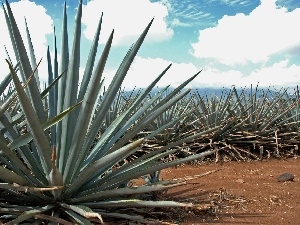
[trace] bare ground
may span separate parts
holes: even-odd
[[[239,162],[225,162],[222,164],[216,164],[212,163],[204,165],[185,165],[174,168],[170,168],[162,171],[162,178],[165,180],[201,174],[212,170],[221,169],[219,171],[203,177],[190,181],[188,185],[174,188],[168,191],[165,197],[172,199],[184,200],[202,203],[211,203],[215,206],[207,213],[203,214],[196,214],[195,212],[185,213],[174,211],[174,215],[178,220],[178,224],[186,225],[207,224],[233,225],[244,224],[269,224],[284,225],[289,224],[296,225],[300,225],[300,157],[283,159],[271,159],[259,161]],[[284,173],[291,173],[295,175],[294,181],[278,182],[277,177]]]

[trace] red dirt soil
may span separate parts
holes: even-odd
[[[182,221],[178,223],[183,225],[210,224],[232,225],[247,224],[257,224],[266,225],[270,224],[283,225],[289,224],[294,225],[300,225],[300,157],[295,157],[286,159],[271,159],[259,161],[239,162],[225,162],[221,164],[189,165],[185,165],[175,168],[171,168],[163,170],[161,175],[162,179],[166,180],[201,174],[212,170],[221,169],[219,171],[197,179],[190,181],[188,185],[174,188],[167,192],[167,197],[180,200],[188,199],[196,202],[205,203],[217,202],[215,210],[218,212],[213,212],[209,215],[196,215],[192,213],[185,215]],[[291,173],[295,175],[294,181],[278,182],[277,177],[284,173]]]

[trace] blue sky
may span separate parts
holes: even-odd
[[[160,81],[159,86],[171,85],[176,86],[203,68],[202,73],[189,85],[196,88],[207,87],[219,88],[235,86],[241,87],[259,84],[260,87],[289,87],[293,88],[300,83],[300,2],[295,0],[133,0],[83,0],[82,35],[82,53],[81,64],[83,69],[94,34],[98,20],[102,12],[104,13],[102,30],[100,36],[100,52],[110,32],[115,29],[113,46],[104,75],[108,83],[112,77],[125,54],[151,19],[155,18],[149,33],[123,84],[128,90],[135,86],[144,87],[171,63],[173,64],[166,76]],[[58,45],[60,41],[61,19],[64,0],[47,0],[23,1],[9,1],[17,19],[21,31],[24,35],[24,17],[26,17],[36,51],[36,59],[45,58],[39,70],[42,81],[46,80],[46,49],[48,44],[52,50],[53,30],[54,25],[57,31]],[[73,32],[72,28],[78,2],[73,0],[66,0],[67,8],[70,39]],[[8,34],[1,34],[2,44],[0,51],[0,67],[2,71],[8,71],[4,62],[6,56],[3,46],[7,46],[9,52],[13,52],[9,46]],[[5,27],[3,13],[0,10],[0,27]]]

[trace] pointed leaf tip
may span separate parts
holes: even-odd
[[[153,17],[150,22],[149,25],[149,26],[152,25],[153,21],[154,21],[154,17]]]

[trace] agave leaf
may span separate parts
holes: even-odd
[[[130,199],[126,200],[121,200],[109,201],[93,202],[89,202],[85,203],[85,205],[90,207],[91,208],[101,208],[112,207],[110,208],[119,207],[124,207],[128,208],[133,207],[139,208],[140,207],[180,207],[192,208],[194,205],[191,203],[184,203],[172,201],[145,201],[138,199]]]
[[[94,175],[94,173],[100,169],[106,168],[107,169],[111,167],[122,159],[134,150],[144,142],[144,139],[139,139],[119,149],[112,153],[105,156],[86,167],[78,176],[74,181],[70,187],[65,191],[64,195],[66,196],[70,196],[76,192],[80,187]]]
[[[8,76],[4,76],[6,77],[1,81],[0,86],[0,94],[1,96],[9,84],[12,80],[12,78],[10,74],[6,75]],[[13,67],[14,71],[16,71],[19,65],[19,64],[18,62],[14,68]]]
[[[58,96],[58,86],[57,81],[61,78],[61,74],[59,77],[58,74],[58,65],[57,48],[56,37],[55,26],[54,29],[53,35],[54,39],[54,50],[53,69],[53,76],[54,80],[49,86],[51,86],[53,82],[55,84],[53,88],[54,89],[53,93],[54,103],[54,110],[52,109],[54,112],[53,114],[55,115],[60,114],[57,112]],[[57,131],[57,127],[55,124],[51,129],[51,137],[52,145],[57,145],[57,137],[56,133]],[[57,165],[59,168],[59,160],[57,160]],[[65,72],[61,73],[64,74],[64,73]]]
[[[53,39],[54,44],[53,48],[54,48],[53,50],[54,54],[53,65],[53,69],[54,81],[56,81],[57,80],[59,76],[58,69],[58,62],[57,49],[56,36],[56,32],[55,27],[54,25],[53,33],[53,37],[54,41]],[[58,90],[58,85],[55,85],[54,88],[55,92],[54,90],[54,95],[56,100],[55,105],[55,111],[57,114],[57,106]],[[64,74],[64,73],[65,72],[61,73]]]
[[[30,130],[37,146],[37,148],[40,154],[40,157],[45,174],[49,174],[49,173],[51,169],[51,150],[49,144],[49,142],[42,128],[41,123],[38,118],[37,115],[32,107],[31,103],[23,89],[23,88],[17,76],[13,70],[12,65],[6,60],[9,65],[11,73],[15,86],[16,89],[18,93],[18,96],[27,119],[29,125],[31,129]]]
[[[29,206],[20,206],[14,205],[14,207],[13,208],[9,206],[7,208],[3,206],[5,205],[1,204],[0,211],[0,212],[9,213],[15,214],[19,214],[25,211],[30,210],[33,208]]]
[[[28,27],[28,25],[25,17],[26,36],[27,34],[28,45],[31,59],[32,67],[33,68],[37,68],[37,64],[35,55],[33,45],[31,39],[30,33]],[[40,83],[37,69],[34,74],[37,84],[37,85],[40,91]]]
[[[146,171],[150,171],[149,173],[162,170],[163,169],[178,165],[188,162],[198,159],[214,154],[217,151],[215,150],[209,150],[207,151],[193,155],[187,157],[174,160],[169,162],[163,163],[159,163],[150,168],[147,168]]]
[[[40,192],[51,191],[58,190],[64,188],[64,186],[58,186],[44,187],[40,188],[36,187],[24,186],[14,183],[13,184],[5,183],[0,183],[0,189],[14,190],[16,191],[28,193],[26,192]]]
[[[64,3],[63,18],[62,39],[61,53],[60,74],[61,74],[68,69],[69,59],[68,40],[67,21],[66,6],[66,2]],[[64,171],[61,168],[65,166],[64,162],[65,156],[65,151],[61,151],[61,145],[62,127],[62,123],[58,123],[56,127],[57,128],[56,135],[56,139],[57,149],[59,149],[58,154],[58,165],[57,165],[60,170],[60,171]],[[63,110],[64,101],[66,86],[66,76],[63,76],[60,80],[58,84],[57,106],[57,114],[61,113]]]
[[[20,215],[14,220],[5,224],[10,225],[18,224],[30,218],[35,216],[37,214],[41,214],[39,213],[45,212],[53,208],[55,206],[49,205],[42,207],[37,207],[31,210],[26,211],[24,212]]]
[[[29,182],[22,177],[16,174],[10,170],[5,168],[1,166],[0,167],[0,175],[1,179],[9,183],[17,183],[23,185],[27,185]]]
[[[48,85],[50,86],[48,86],[43,90],[41,94],[41,98],[44,99],[47,95],[48,93],[49,95],[50,90],[55,87],[55,86],[61,78],[61,77],[67,73],[64,72],[61,74],[52,81],[53,82]]]
[[[48,117],[52,118],[53,117],[55,116],[56,112],[56,106],[57,100],[55,94],[55,86],[54,88],[49,90],[48,101],[47,103],[49,104],[48,109]],[[48,84],[54,83],[53,82],[54,77],[52,69],[50,53],[49,47],[48,45],[47,52],[48,71]],[[56,144],[56,127],[54,126],[53,125],[50,129],[51,137],[50,135],[51,146],[55,146]]]
[[[70,209],[66,209],[64,212],[70,217],[71,217],[71,219],[75,222],[72,224],[90,225],[93,225],[93,223],[89,222],[91,221],[82,216]],[[65,205],[65,209],[67,207],[69,207]]]
[[[15,40],[14,39],[12,28],[10,25],[10,19],[6,10],[3,4],[2,3],[2,7],[4,12],[5,19],[9,33],[11,40]],[[11,64],[13,64],[6,48],[5,46],[5,50],[9,60]],[[17,53],[16,45],[12,44],[13,49],[15,53]],[[20,60],[19,62],[19,56],[18,54],[15,54],[16,58],[19,64]],[[21,76],[24,82],[25,78],[24,80],[24,75],[21,71]],[[8,3],[7,0],[6,1],[6,3]]]
[[[3,105],[0,105],[0,116],[1,116],[7,111],[9,107],[17,98],[17,94],[15,90],[11,93],[11,94],[9,98],[5,101]],[[24,89],[27,86],[31,79],[34,74],[34,71],[30,77],[29,75],[29,77],[23,85]],[[38,67],[41,62],[42,61],[40,61],[38,65],[37,65]],[[23,113],[19,113],[21,117],[22,114]],[[11,74],[8,75],[12,78]],[[16,73],[15,67],[14,70]],[[37,68],[36,66],[35,71]]]
[[[67,109],[58,115],[53,118],[48,119],[43,125],[42,123],[42,129],[45,131],[51,127],[52,126],[56,124],[60,121],[68,114],[72,111],[79,105],[82,103],[80,102]],[[9,148],[14,149],[18,148],[27,144],[33,139],[31,133],[26,133],[16,139],[15,139],[9,144],[8,145]]]
[[[65,118],[65,116],[72,112],[73,110],[81,104],[82,104],[82,101],[79,102],[65,110],[58,115],[54,116],[56,117],[51,118],[43,124],[43,129],[45,129],[45,130],[49,128],[60,121]]]
[[[83,99],[85,94],[88,89],[88,85],[89,85],[95,60],[99,38],[102,22],[103,14],[102,12],[100,19],[98,23],[98,27],[97,27],[92,46],[91,46],[87,62],[85,68],[80,90],[79,89],[78,100],[80,101]]]
[[[12,103],[13,102],[16,100],[17,96],[17,94],[12,94],[4,103],[3,105],[0,105],[0,116],[1,116],[7,111],[9,107]]]
[[[68,71],[66,79],[66,83],[63,107],[64,109],[68,108],[73,105],[77,103],[78,86],[79,78],[80,56],[80,48],[81,28],[82,6],[82,1],[80,0],[79,3],[77,12],[75,20],[75,24],[73,41],[72,52],[70,57],[70,61],[68,67]],[[62,121],[62,125],[65,129],[62,129],[60,150],[63,156],[64,151],[68,151],[70,147],[72,142],[72,138],[74,130],[76,123],[74,123],[77,119],[75,114],[71,114],[66,116],[66,118]],[[62,173],[65,169],[64,167],[66,162],[64,157],[62,165]]]
[[[101,215],[98,213],[96,213],[90,209],[90,208],[83,205],[70,205],[62,203],[61,204],[62,208],[63,207],[71,210],[86,218],[95,218],[95,217],[99,219],[100,223],[103,224],[103,221]]]
[[[72,203],[82,202],[97,201],[103,199],[105,199],[117,197],[124,195],[132,195],[144,193],[148,193],[152,192],[159,191],[167,190],[174,187],[181,186],[186,184],[186,182],[178,182],[174,184],[165,184],[167,185],[161,184],[155,184],[148,186],[128,187],[102,191],[94,193],[84,196],[76,198],[77,197],[70,199],[71,204]]]

